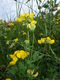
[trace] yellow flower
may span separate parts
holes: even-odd
[[[18,42],[18,38],[17,38],[13,40],[16,42]]]
[[[49,37],[47,37],[46,40],[50,41],[52,39]]]
[[[25,59],[29,54],[29,53],[23,50],[19,50],[21,51],[16,54],[16,55],[18,58]]]
[[[11,61],[9,64],[9,66],[15,65],[17,63],[15,61]]]
[[[21,16],[16,19],[16,22],[23,22],[25,20],[26,14],[22,14]]]
[[[33,20],[34,13],[28,14],[30,13],[23,13],[25,14],[21,14],[20,17],[19,16],[16,20],[16,22],[22,22],[23,24],[24,25],[25,25],[24,21],[28,20],[28,22],[32,20]]]
[[[37,24],[37,21],[33,20],[32,19],[31,24]]]
[[[11,62],[10,60],[9,66],[15,65],[18,60],[18,58],[23,59],[24,60],[29,54],[30,53],[23,50],[18,50],[13,53],[15,54],[11,54],[10,57],[12,60]]]
[[[46,38],[40,38],[42,39],[38,40],[38,44],[45,43]]]
[[[50,44],[54,44],[55,42],[55,40],[51,40],[50,36],[49,38],[48,36],[46,39],[46,42]]]
[[[18,17],[16,20],[16,22],[21,22],[22,21],[21,18]]]
[[[8,22],[8,26],[14,26],[14,23],[10,22],[9,24]]]
[[[30,13],[23,13],[25,14],[21,14],[20,18],[23,19],[27,18],[28,16],[32,21],[34,14],[35,13],[28,14]]]
[[[9,66],[14,65],[15,65],[18,60],[18,58],[13,54],[11,54],[10,57],[12,60],[9,64]]]
[[[46,43],[48,43],[52,40],[51,39],[50,37],[46,37]]]
[[[49,37],[45,37],[47,38],[40,38],[42,39],[38,40],[38,44],[47,43],[51,44],[55,43],[55,40],[51,40],[51,38]]]
[[[38,40],[38,44],[41,44],[42,43],[41,40]]]
[[[29,18],[29,14],[27,13],[23,13],[25,14],[21,14],[20,18],[19,16],[19,21],[22,22],[24,22],[27,18],[28,16]],[[24,26],[24,23],[23,24]]]
[[[15,57],[17,53],[20,53],[20,50],[18,50],[14,52]]]
[[[14,54],[17,58],[21,58],[20,54],[20,50],[18,50],[14,52]]]
[[[11,53],[10,58],[12,58],[13,61],[17,62],[18,59],[17,58],[13,53],[12,55]]]
[[[6,80],[12,80],[10,78],[6,78]]]
[[[45,43],[46,38],[45,40],[45,38],[41,38],[41,43]]]
[[[31,13],[29,16],[31,20],[33,20],[34,14],[35,13]]]
[[[21,14],[20,18],[23,18],[24,19],[29,16],[29,13],[23,13],[25,14]]]
[[[54,44],[55,42],[55,40],[51,40],[50,43],[50,44]]]

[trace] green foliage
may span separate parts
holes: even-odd
[[[21,80],[19,79],[24,80],[60,80],[60,50],[59,52],[60,48],[60,12],[56,12],[58,13],[55,15],[53,15],[53,10],[51,10],[57,6],[55,6],[56,4],[56,0],[51,0],[47,2],[42,6],[38,5],[38,8],[39,10],[43,7],[49,11],[48,13],[44,12],[41,12],[34,17],[34,20],[38,21],[37,22],[36,27],[33,31],[29,29],[27,29],[27,25],[25,25],[21,24],[23,23],[15,22],[17,21],[7,23],[6,21],[0,21],[0,78],[1,80],[5,79],[4,80],[9,77],[10,78],[13,80]],[[23,59],[18,59],[18,60],[15,65],[13,65],[9,66],[9,62],[13,59],[10,58],[10,54],[14,54],[15,50],[16,51],[18,50],[24,50],[29,52],[29,57],[28,55],[25,59],[21,60]],[[45,37],[50,37],[50,38],[55,40],[55,43],[53,44],[49,44],[45,43],[41,44],[38,44],[38,40],[42,38],[47,38]],[[7,24],[12,23],[15,25],[10,26]],[[42,2],[39,0],[40,4]],[[28,72],[29,70],[30,72],[30,73]],[[29,1],[31,0],[27,0]],[[25,22],[27,24],[28,22],[27,23]]]

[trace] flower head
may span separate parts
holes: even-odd
[[[21,22],[22,21],[21,18],[18,17],[16,20],[16,22]]]
[[[45,43],[46,38],[40,38],[42,39],[38,40],[38,44],[39,44]]]
[[[41,44],[41,40],[38,40],[38,44]]]
[[[24,60],[29,54],[29,53],[23,50],[19,50],[21,51],[17,52],[16,56],[19,58],[23,59]]]
[[[54,44],[55,42],[55,40],[54,39],[50,41],[50,44]]]
[[[40,38],[42,39],[38,40],[38,44],[46,43],[50,44],[54,44],[55,42],[55,40],[50,38],[51,37],[48,37],[44,38]]]
[[[23,24],[21,25],[26,25],[30,23],[32,24],[36,24],[38,22],[34,20],[34,13],[28,14],[30,13],[23,13],[25,14],[21,14],[20,17],[19,16],[16,20],[16,22],[19,22]]]
[[[9,26],[14,26],[14,23],[13,22],[9,22],[8,25]]]
[[[37,21],[33,20],[32,19],[31,24],[37,24]]]
[[[15,54],[11,54],[10,57],[12,60],[11,62],[10,60],[9,66],[15,65],[18,60],[19,59],[20,59],[24,60],[29,54],[29,52],[22,50],[18,50],[13,53]]]

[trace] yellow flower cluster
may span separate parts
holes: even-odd
[[[32,19],[33,21],[34,13],[28,14],[30,13],[25,13],[23,14],[15,20],[18,22],[22,22],[26,20],[27,18],[31,21]]]
[[[29,52],[23,50],[19,50],[14,53],[17,57],[18,58],[20,58],[24,60],[29,54]]]
[[[23,14],[15,20],[17,21],[15,22],[20,22],[24,25],[27,25],[27,28],[31,29],[29,30],[34,30],[36,26],[35,26],[37,22],[37,21],[34,20],[34,13],[28,14],[30,13],[27,13]]]
[[[8,23],[8,26],[14,26],[14,24],[15,23],[12,22]]]
[[[15,65],[18,60],[19,59],[20,59],[24,60],[29,54],[29,52],[22,50],[18,50],[13,53],[15,54],[11,54],[10,57],[12,60],[9,64],[11,67],[11,65]]]
[[[46,43],[53,44],[55,43],[55,40],[50,38],[51,37],[47,37],[45,38],[40,38],[42,39],[38,40],[38,44]]]

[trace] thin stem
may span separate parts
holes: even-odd
[[[34,30],[33,33],[33,43],[34,45],[34,40],[35,36],[34,35]]]
[[[36,10],[32,9],[33,8],[29,6],[24,3],[19,1],[18,3],[22,3],[23,4],[35,12],[38,13]]]
[[[57,61],[60,61],[60,57],[59,59],[49,44],[49,48]]]
[[[29,31],[27,31],[27,37],[29,41]]]
[[[47,37],[47,27],[45,23],[45,31]]]

